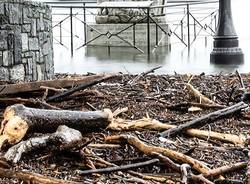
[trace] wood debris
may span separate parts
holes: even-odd
[[[249,155],[250,151],[250,126],[248,92],[250,84],[248,75],[238,74],[209,76],[203,75],[148,75],[161,67],[157,67],[137,75],[106,75],[74,76],[58,75],[55,80],[28,83],[10,84],[0,83],[0,115],[2,123],[0,134],[1,149],[0,166],[0,183],[6,184],[19,183],[91,183],[103,184],[108,183],[143,183],[147,184],[174,183],[206,184],[221,183],[249,183],[250,175]],[[183,83],[187,90],[183,90]]]

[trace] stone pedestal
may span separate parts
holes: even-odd
[[[219,15],[218,26],[216,34],[214,38],[214,48],[210,56],[210,61],[211,63],[220,64],[240,64],[244,62],[244,55],[239,45],[238,37],[235,30],[233,23],[231,7],[231,0],[220,0],[219,3]]]
[[[52,21],[51,10],[48,6],[41,3],[23,0],[1,0],[0,3],[0,80],[17,82],[15,81],[28,81],[45,80],[53,78],[54,73],[53,54]]]
[[[87,29],[87,41],[94,40],[87,44],[89,46],[117,46],[144,47],[149,47],[148,37],[150,41],[150,46],[156,46],[154,45],[163,46],[170,45],[170,40],[169,36],[162,31],[163,29],[167,34],[169,31],[169,27],[165,19],[164,13],[162,8],[158,8],[150,9],[151,6],[156,5],[164,5],[164,0],[145,1],[141,1],[125,0],[127,1],[115,0],[106,1],[104,0],[97,0],[99,8],[98,13],[96,17],[96,24],[91,24]],[[149,15],[152,19],[148,19]],[[150,23],[148,26],[148,21]]]

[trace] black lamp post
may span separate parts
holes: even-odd
[[[211,63],[220,64],[239,64],[244,62],[244,55],[239,45],[238,37],[235,30],[233,23],[231,7],[231,0],[219,0],[219,16],[218,25],[215,37],[214,38],[214,46],[213,50],[210,55],[210,61]]]

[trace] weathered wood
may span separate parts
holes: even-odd
[[[140,140],[136,137],[129,135],[118,135],[116,136],[109,136],[106,138],[106,142],[117,143],[122,143],[124,142],[129,144],[135,147],[140,151],[147,155],[151,156],[155,154],[153,153],[159,153],[165,156],[169,157],[169,158],[181,163],[187,163],[191,165],[196,170],[201,173],[205,173],[209,171],[209,168],[199,161],[181,153],[173,150],[161,147],[151,146],[146,144]]]
[[[1,178],[17,179],[23,181],[24,183],[41,184],[81,184],[78,182],[76,182],[64,180],[54,178],[45,176],[39,174],[28,172],[20,171],[16,171],[12,169],[6,169],[0,168],[0,178]]]
[[[219,110],[206,115],[195,119],[186,123],[170,129],[160,133],[160,136],[164,137],[171,136],[184,131],[191,128],[195,128],[206,125],[207,123],[211,123],[219,119],[227,117],[240,111],[248,107],[248,105],[243,102],[240,102],[232,106],[228,107],[224,109]]]
[[[215,102],[214,102],[208,98],[200,92],[190,84],[189,83],[185,83],[185,85],[188,90],[191,94],[193,96],[194,96],[199,103],[210,104],[215,104]]]
[[[173,128],[178,127],[175,125],[164,123],[162,123],[156,120],[148,118],[142,118],[144,119],[135,120],[131,120],[115,119],[109,124],[108,129],[118,131],[128,131],[146,129],[148,130],[163,131]],[[214,139],[219,140],[224,142],[233,143],[233,144],[243,146],[241,145],[247,144],[247,137],[243,135],[238,135],[222,133],[212,131],[208,131],[196,129],[187,129],[184,133],[190,136],[206,139],[209,137],[210,139]]]
[[[60,125],[62,126],[59,126],[56,132],[51,134],[38,137],[31,138],[27,140],[21,142],[15,145],[8,149],[8,151],[4,154],[4,158],[8,161],[10,161],[14,163],[16,163],[20,160],[23,153],[27,153],[43,147],[52,146],[52,145],[57,147],[58,151],[62,145],[65,149],[66,145],[68,147],[76,142],[78,142],[82,140],[82,133],[77,130],[68,127],[64,125]]]
[[[203,176],[207,178],[212,177],[213,177],[225,174],[226,173],[232,172],[238,170],[243,169],[247,167],[248,162],[241,162],[239,163],[231,164],[217,168],[210,170],[206,173],[202,174]]]
[[[94,79],[96,80],[89,81],[85,83],[79,85],[66,91],[55,95],[48,98],[47,99],[46,101],[49,102],[54,101],[58,101],[64,99],[62,98],[70,95],[76,92],[77,91],[83,90],[89,87],[93,86],[97,84],[105,81],[113,77],[112,75],[108,75],[110,76],[106,76],[101,78]]]
[[[41,90],[41,87],[44,86],[56,88],[62,88],[69,87],[89,82],[94,80],[103,78],[108,76],[110,75],[94,75],[92,76],[79,77],[73,78],[59,79],[44,81],[29,82],[25,83],[12,84],[0,85],[0,96],[4,95],[21,93],[22,92],[28,92]]]
[[[20,141],[25,135],[27,131],[32,132],[43,132],[47,133],[56,131],[59,125],[65,125],[72,128],[86,132],[97,131],[106,128],[110,122],[112,118],[112,114],[110,110],[98,111],[94,111],[84,112],[80,111],[58,110],[50,110],[31,108],[26,107],[20,104],[17,104],[12,106],[7,107],[4,113],[4,119],[2,123],[0,134],[0,147],[3,142],[7,140],[9,144],[14,144]]]

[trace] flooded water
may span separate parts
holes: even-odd
[[[250,24],[246,21],[246,17],[250,17],[250,13],[249,9],[250,5],[250,0],[232,0],[232,7],[235,27],[240,41],[240,47],[242,48],[245,55],[245,60],[244,64],[238,65],[211,65],[209,60],[212,49],[213,40],[212,37],[207,35],[208,30],[201,34],[193,44],[189,51],[173,34],[171,37],[172,43],[171,47],[165,47],[159,48],[149,56],[140,53],[136,50],[132,48],[122,48],[112,47],[109,49],[106,47],[83,47],[78,50],[74,50],[74,57],[71,59],[70,49],[70,45],[68,41],[69,35],[66,34],[65,39],[64,46],[58,44],[59,37],[54,43],[54,50],[55,70],[56,72],[84,74],[88,72],[98,73],[103,72],[107,72],[140,73],[153,67],[161,65],[163,67],[156,72],[159,74],[173,74],[174,72],[181,73],[191,73],[198,74],[204,72],[207,74],[215,74],[220,72],[227,73],[235,72],[237,70],[243,73],[247,73],[250,72],[250,36],[249,32]],[[82,34],[82,26],[75,20],[74,25],[75,34],[74,43],[75,48],[79,47],[84,41],[78,36]],[[183,15],[180,8],[179,10],[175,9],[168,12],[180,11],[180,15],[172,14],[174,15],[168,14],[167,19],[169,22],[172,30],[174,30],[176,26],[175,20],[180,20]],[[199,9],[205,7],[205,12],[209,13],[218,7],[218,4],[213,4],[208,7],[204,6],[200,6]],[[202,13],[195,13],[195,9],[191,9],[197,18],[204,16]],[[55,37],[59,31],[55,29]],[[63,30],[68,32],[69,28]],[[64,19],[61,15],[59,19]]]

